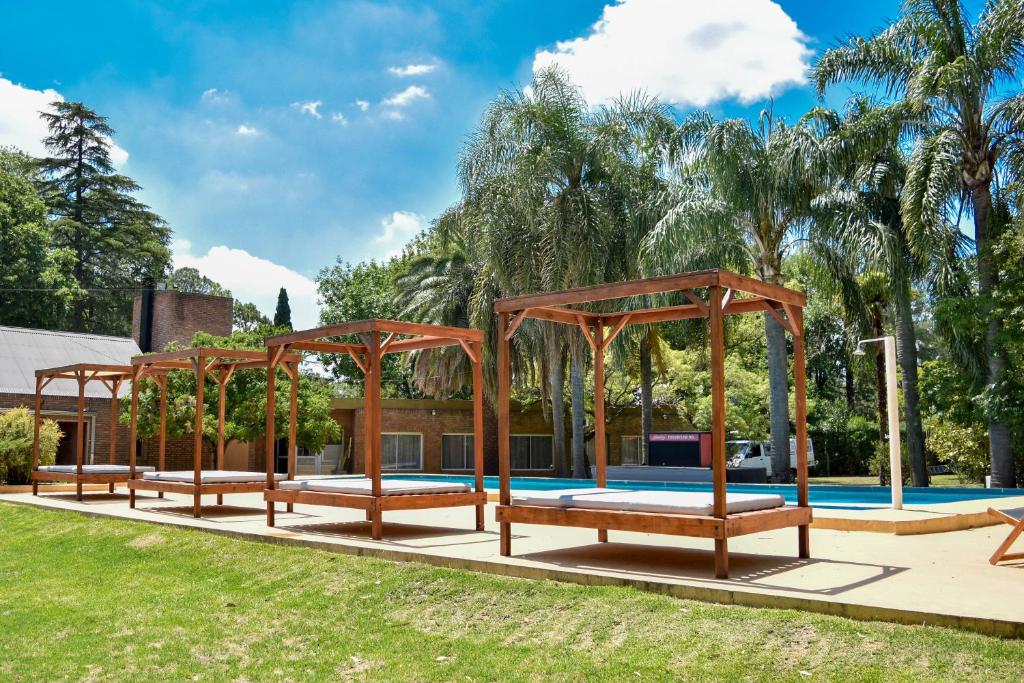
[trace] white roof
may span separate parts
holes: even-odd
[[[134,339],[90,334],[42,330],[0,326],[0,393],[35,395],[35,370],[85,363],[130,365],[131,358],[141,352]],[[50,396],[77,396],[77,385],[73,380],[55,379],[48,384],[43,393]],[[89,397],[110,398],[110,392],[100,381],[86,383],[85,395]]]

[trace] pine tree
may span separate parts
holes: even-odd
[[[112,129],[105,118],[81,103],[57,101],[51,104],[52,111],[40,113],[51,133],[44,141],[50,156],[40,160],[41,188],[53,220],[55,245],[71,250],[74,260],[72,274],[82,294],[73,303],[70,325],[73,330],[118,334],[128,334],[133,291],[143,277],[162,278],[170,263],[170,230],[161,218],[132,196],[141,187],[129,177],[116,173],[110,156]]]
[[[291,313],[288,297],[286,289],[282,287],[279,292],[273,323],[278,327],[283,327],[292,328]]]

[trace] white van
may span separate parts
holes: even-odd
[[[742,440],[727,441],[726,450],[727,466],[731,468],[766,468],[768,478],[772,478],[771,447],[769,442]],[[796,470],[797,457],[796,452],[796,438],[790,438],[790,464],[792,471]],[[808,468],[813,469],[816,465],[812,440],[808,437]]]

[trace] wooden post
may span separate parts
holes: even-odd
[[[367,353],[369,374],[367,384],[369,392],[365,399],[366,407],[372,426],[371,432],[367,434],[371,464],[372,494],[375,500],[372,512],[372,538],[378,540],[382,538],[382,511],[379,505],[381,493],[382,449],[381,422],[381,373],[380,332],[375,330],[370,333]]]
[[[607,461],[606,452],[606,435],[605,412],[604,350],[605,346],[603,321],[599,320],[595,324],[594,337],[594,380],[595,384],[594,395],[596,487],[605,487],[607,483],[606,470]],[[608,530],[598,528],[598,542],[604,543],[608,541]]]
[[[138,399],[141,370],[142,366],[133,366],[132,377],[130,412],[129,439],[129,477],[132,481],[136,478],[137,452]],[[129,508],[135,508],[136,496],[135,489],[129,486]],[[163,440],[163,419],[161,419],[161,443]]]
[[[76,376],[78,385],[76,449],[77,477],[76,478],[76,500],[82,500],[83,487],[81,478],[83,474],[84,458],[84,421],[85,399],[84,395],[86,380],[84,371],[76,371]]]
[[[483,382],[482,367],[483,351],[482,344],[473,344],[476,354],[476,359],[471,358],[472,368],[473,396],[473,414],[475,491],[479,493],[484,492],[483,464],[484,457],[483,406]],[[476,505],[476,529],[480,531],[484,530],[484,516],[485,504]]]
[[[291,374],[290,397],[289,428],[288,436],[287,479],[294,480],[297,445],[298,398],[299,376],[298,363],[290,364]],[[294,509],[293,503],[288,503],[286,510],[291,513]]]
[[[500,495],[499,500],[501,506],[511,505],[510,484],[510,355],[510,341],[507,337],[509,313],[503,312],[498,314],[497,355],[497,378],[498,444]],[[500,522],[500,555],[511,556],[511,525],[507,522]]]
[[[119,403],[118,394],[122,380],[118,377],[112,379],[111,388],[112,397],[111,402],[110,446],[109,455],[109,464],[116,465],[117,436]],[[114,493],[115,487],[114,482],[110,482],[108,488],[109,493]]]
[[[225,369],[222,367],[215,378],[218,384],[218,421],[215,470],[224,470],[224,455],[225,443],[224,436],[226,401],[226,382]],[[223,494],[217,493],[216,500],[217,505],[223,505]]]
[[[808,469],[807,438],[806,371],[805,344],[803,330],[803,309],[799,307],[791,307],[791,323],[793,331],[794,363],[793,367],[795,391],[795,406],[797,465],[797,502],[800,507],[809,507],[808,486]],[[809,525],[798,525],[798,554],[800,558],[810,558],[809,537]]]
[[[201,498],[200,489],[202,482],[203,419],[204,409],[204,389],[206,374],[206,358],[200,355],[194,359],[197,383],[196,392],[196,406],[194,430],[194,476],[193,481],[195,489],[193,496],[193,516],[197,518],[201,516]]]
[[[723,294],[721,287],[716,285],[709,288],[709,314],[711,355],[712,435],[713,503],[713,516],[723,519],[727,516],[725,442],[726,435],[725,428],[724,331],[723,326],[722,298]],[[729,571],[727,539],[723,533],[721,537],[715,539],[715,572],[717,578],[728,578]]]
[[[39,454],[41,421],[42,399],[42,390],[43,378],[37,375],[36,383],[34,422],[33,462],[32,465],[32,495],[38,496],[38,481],[34,478],[39,465]]]
[[[156,376],[160,390],[159,442],[158,447],[158,470],[164,471],[166,464],[165,460],[166,456],[166,426],[167,404],[167,383],[168,377],[166,373]],[[164,498],[164,491],[158,492],[158,498]]]
[[[275,428],[276,396],[275,391],[275,360],[279,347],[268,347],[267,381],[265,442],[267,479],[266,488],[272,491],[275,487],[274,462]],[[267,500],[266,505],[267,526],[273,527],[275,523],[275,503]]]

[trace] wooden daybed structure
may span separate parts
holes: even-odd
[[[57,482],[76,483],[76,500],[83,500],[83,483],[108,484],[108,491],[113,494],[115,484],[126,482],[130,477],[130,467],[116,463],[117,430],[119,411],[119,393],[125,381],[130,381],[133,367],[122,365],[88,364],[76,364],[62,367],[36,370],[32,480],[32,493],[37,496],[39,482]],[[78,386],[76,439],[75,443],[76,465],[39,466],[39,441],[42,416],[43,389],[54,380],[75,380]],[[86,385],[92,381],[99,381],[111,392],[111,412],[109,464],[88,464],[84,463],[85,397]]]
[[[374,319],[334,325],[272,337],[266,340],[271,369],[290,351],[348,354],[364,374],[364,478],[347,477],[298,481],[275,481],[269,463],[266,478],[267,525],[274,526],[274,503],[279,502],[333,506],[365,510],[373,540],[383,537],[382,516],[384,511],[463,506],[476,506],[476,529],[483,530],[483,511],[487,501],[483,483],[483,389],[481,362],[483,331],[473,329]],[[474,488],[458,483],[382,479],[381,362],[386,354],[460,345],[472,365],[474,413]],[[268,385],[266,440],[269,448],[274,440],[274,388],[272,378]],[[338,338],[354,338],[360,341],[342,341]],[[290,410],[295,414],[294,401]]]
[[[236,371],[268,367],[267,354],[262,351],[202,347],[135,356],[132,360],[133,380],[131,403],[131,423],[130,478],[127,483],[130,491],[130,506],[135,507],[136,490],[156,491],[161,496],[166,492],[193,496],[193,517],[201,517],[201,495],[216,494],[218,506],[223,504],[223,495],[235,493],[257,493],[263,490],[264,476],[262,472],[224,470],[225,439],[224,432],[227,385]],[[193,429],[194,447],[193,470],[164,472],[166,437],[167,373],[178,370],[194,372],[197,380],[195,425]],[[160,388],[159,471],[145,471],[137,466],[138,393],[142,380],[152,378]],[[214,470],[202,470],[205,378],[212,377],[218,385],[218,428]],[[293,407],[297,401],[299,356],[289,355],[280,359],[279,363],[291,379],[291,392]],[[295,439],[294,414],[289,435],[288,478],[294,477]],[[267,454],[268,466],[272,472],[274,461],[272,447]],[[269,384],[273,386],[273,372]]]
[[[813,516],[808,501],[805,355],[803,339],[804,294],[721,270],[712,270],[500,299],[493,305],[498,317],[498,405],[500,501],[495,513],[500,526],[500,553],[511,555],[511,523],[518,523],[597,528],[599,542],[607,542],[608,529],[702,537],[715,539],[715,573],[718,578],[728,578],[728,538],[735,536],[794,526],[798,528],[798,551],[801,558],[809,557],[809,527]],[[709,318],[711,353],[713,494],[660,491],[626,491],[605,489],[607,463],[604,408],[604,351],[620,332],[629,324],[648,324],[692,318]],[[576,489],[548,492],[524,492],[514,498],[510,489],[510,340],[526,317],[577,326],[594,351],[596,489]],[[793,336],[797,464],[797,506],[786,506],[782,496],[726,494],[724,341],[723,316],[742,313],[769,313]],[[680,293],[689,303],[641,310],[623,310],[605,313],[576,307],[584,304],[668,293]]]

